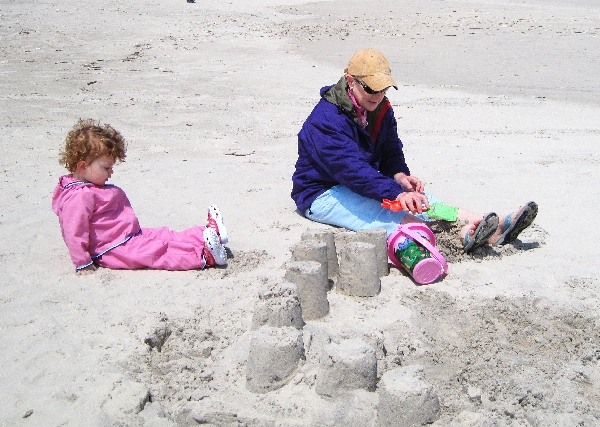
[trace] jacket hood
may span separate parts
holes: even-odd
[[[322,88],[321,91],[321,95],[324,99],[337,106],[341,109],[349,113],[352,113],[354,109],[354,105],[348,94],[348,84],[344,75],[339,80],[335,85]]]

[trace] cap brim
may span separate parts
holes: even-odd
[[[389,87],[393,87],[397,90],[398,88],[391,76],[388,74],[377,74],[373,75],[361,77],[359,78],[372,89],[375,91],[381,91]]]

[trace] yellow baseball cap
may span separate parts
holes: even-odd
[[[374,91],[380,91],[391,86],[398,90],[397,86],[391,76],[391,72],[390,63],[382,53],[372,48],[368,48],[357,52],[352,56],[344,72],[359,78]]]

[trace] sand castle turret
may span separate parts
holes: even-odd
[[[431,384],[426,381],[422,365],[413,365],[392,370],[384,373],[379,383],[379,403],[377,409],[378,427],[415,427],[432,423],[440,417],[440,407],[437,393]]]
[[[330,397],[334,397],[344,391],[359,389],[364,389],[368,391],[375,391],[377,375],[377,362],[375,349],[364,341],[357,339],[349,339],[338,344],[332,343],[324,347],[324,353],[321,357],[321,365],[317,376],[315,389],[318,394]]]
[[[246,387],[251,391],[257,393],[264,393],[278,389],[287,384],[296,371],[299,361],[305,357],[301,330],[291,327],[285,327],[279,328],[267,326],[263,326],[253,332],[250,344],[250,349],[247,362],[246,381]]]
[[[328,284],[327,271],[323,266],[323,264],[315,261],[294,261],[286,264],[285,280],[296,285],[300,298],[303,318],[305,321],[319,319],[326,316],[329,312],[329,303],[327,298]]]

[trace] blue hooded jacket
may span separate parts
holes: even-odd
[[[354,106],[347,92],[348,85],[344,76],[334,85],[321,88],[321,99],[305,122],[298,136],[298,158],[293,176],[293,187],[291,195],[301,213],[304,214],[318,196],[333,186],[342,185],[358,194],[381,202],[385,198],[394,200],[404,190],[392,177],[400,172],[410,175],[402,149],[402,143],[398,137],[396,120],[388,100],[385,97],[375,111],[367,113],[367,129],[362,127],[353,111]]]

